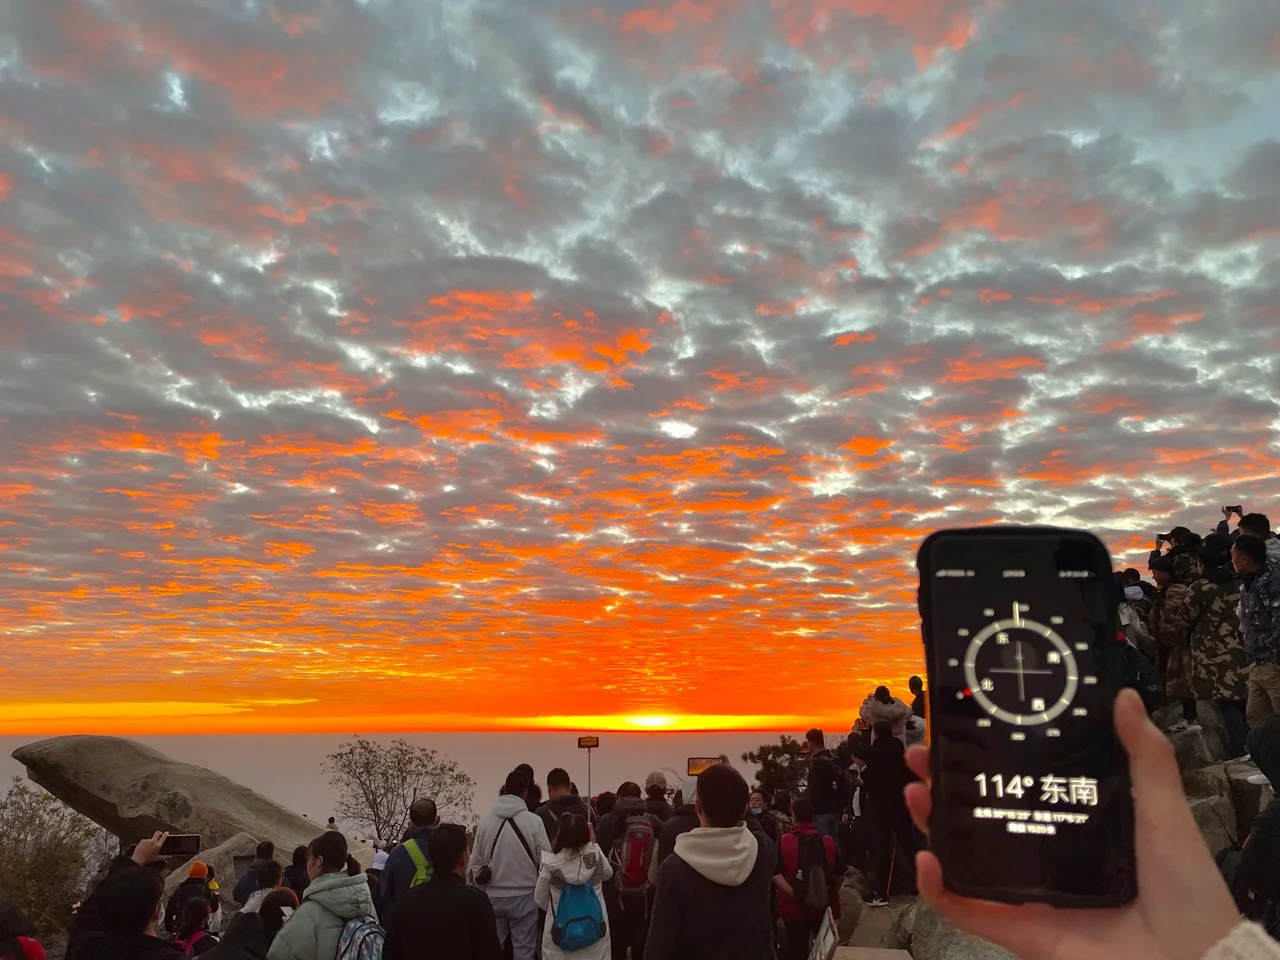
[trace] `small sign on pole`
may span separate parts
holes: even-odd
[[[595,735],[577,737],[577,744],[578,748],[587,750],[588,764],[588,771],[587,784],[588,788],[587,799],[589,809],[593,795],[591,784],[591,752],[600,746],[600,737]]]

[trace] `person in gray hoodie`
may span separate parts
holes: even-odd
[[[551,847],[542,818],[528,808],[529,779],[523,771],[517,770],[508,775],[500,796],[492,809],[481,821],[476,831],[470,874],[473,883],[486,891],[493,906],[500,942],[510,936],[514,960],[534,960],[539,929],[539,911],[534,896],[544,853],[551,853]]]
[[[749,787],[740,774],[726,763],[712,766],[698,776],[695,806],[701,826],[676,837],[674,853],[662,863],[644,960],[774,960],[774,936],[770,896],[772,876],[777,865],[777,850],[762,831],[750,829],[746,820],[756,820],[748,814]]]
[[[307,869],[310,880],[299,906],[271,944],[267,960],[335,960],[344,925],[352,919],[376,916],[367,880],[363,872],[350,877],[347,872],[347,841],[340,832],[327,830],[309,843]]]

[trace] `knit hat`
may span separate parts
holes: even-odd
[[[646,792],[650,787],[659,786],[665,791],[667,787],[667,781],[665,775],[660,771],[655,771],[648,774],[645,783]]]
[[[373,858],[372,866],[372,870],[379,871],[383,870],[386,866],[389,856],[385,851],[378,851]]]
[[[208,876],[208,868],[206,864],[198,860],[191,863],[188,874],[188,878],[194,878],[203,879]]]

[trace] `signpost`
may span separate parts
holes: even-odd
[[[600,746],[600,736],[580,736],[577,741],[578,748],[587,750],[588,764],[588,773],[587,784],[588,788],[587,797],[587,802],[589,806],[593,797],[591,785],[591,752]]]

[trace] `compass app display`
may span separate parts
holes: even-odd
[[[922,546],[919,557],[921,580],[920,600],[928,665],[934,808],[929,843],[942,862],[946,886],[962,894],[1009,901],[1043,901],[1061,905],[1098,906],[1126,903],[1135,893],[1131,800],[1126,760],[1113,732],[1113,695],[1101,675],[1100,654],[1117,634],[1111,563],[1105,547],[1091,534],[1053,529],[994,527],[935,534]]]

